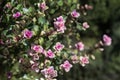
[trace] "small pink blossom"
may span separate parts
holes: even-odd
[[[55,46],[53,48],[57,51],[61,51],[64,47],[64,45],[59,42],[57,42]]]
[[[11,72],[7,72],[7,79],[10,80],[11,80],[11,79],[13,75],[13,73]]]
[[[58,32],[64,33],[64,30],[66,30],[65,23],[61,22],[57,22],[59,21],[55,22],[54,21],[54,25]]]
[[[12,6],[10,2],[8,2],[5,6],[10,9],[11,7],[12,9]]]
[[[75,44],[75,46],[78,50],[83,51],[84,49],[84,44],[81,42],[77,42],[79,43]]]
[[[24,58],[20,58],[19,61],[19,63],[23,63],[24,62]]]
[[[53,53],[52,50],[49,49],[46,53],[46,57],[53,58],[55,57],[54,51]]]
[[[77,12],[76,11],[76,10],[75,10],[71,12],[71,16],[75,18],[77,18],[81,15]]]
[[[110,38],[108,35],[104,34],[103,37],[103,44],[107,46],[110,46],[112,42],[111,36]]]
[[[32,45],[32,50],[33,50],[37,53],[43,53],[44,51],[43,47],[39,45],[34,45],[33,47]]]
[[[0,45],[5,43],[3,41],[1,38],[0,40]]]
[[[87,56],[80,56],[80,62],[82,66],[86,66],[84,65],[89,64],[89,57]]]
[[[58,16],[56,20],[60,22],[65,22],[62,16],[59,16],[59,18]]]
[[[17,18],[21,16],[21,13],[19,12],[17,12],[13,14],[13,18]]]
[[[77,55],[73,55],[72,54],[71,59],[74,64],[79,62],[79,60]]]
[[[23,32],[23,36],[28,39],[29,39],[33,36],[33,32],[27,29],[26,28]]]
[[[87,30],[85,29],[89,28],[89,26],[87,22],[84,22],[82,25],[84,30]]]
[[[35,63],[32,64],[31,69],[38,73],[39,71],[39,64],[35,62]]]
[[[87,4],[83,5],[85,6],[85,9],[90,10],[94,9],[93,8],[93,6]]]
[[[41,69],[41,73],[46,77],[44,78],[51,79],[55,77],[57,77],[57,71],[53,69],[55,68],[52,66],[49,67],[42,70]]]
[[[43,11],[45,11],[47,8],[46,3],[44,2],[41,3],[37,6]]]
[[[32,58],[33,58],[34,61],[39,60],[39,55],[37,54],[33,54]]]
[[[54,26],[57,30],[59,32],[64,33],[64,30],[66,30],[65,23],[65,22],[62,16],[61,16],[57,17],[57,18],[54,22]]]
[[[72,67],[72,64],[68,63],[70,62],[66,60],[67,61],[63,61],[65,62],[59,66],[62,68],[67,72],[69,72]]]
[[[28,54],[29,56],[33,56],[35,54],[33,50],[28,50]]]

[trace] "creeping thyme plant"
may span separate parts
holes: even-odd
[[[83,5],[80,4],[79,0],[25,0],[5,0],[7,1],[3,1],[4,5],[1,10],[0,19],[0,31],[1,35],[0,40],[0,56],[1,64],[6,66],[3,68],[6,68],[3,72],[6,76],[7,77],[2,79],[15,80],[52,80],[56,79],[60,75],[65,75],[62,73],[67,72],[68,72],[72,69],[70,68],[74,68],[73,64],[78,64],[82,66],[82,67],[89,66],[90,60],[95,60],[95,56],[91,52],[97,49],[101,51],[102,49],[103,51],[104,46],[110,46],[112,42],[112,39],[106,34],[105,33],[101,39],[97,42],[96,43],[93,47],[86,46],[84,41],[81,38],[80,33],[83,32],[87,32],[87,30],[91,27],[89,23],[83,18],[87,16],[86,12],[94,8],[92,6],[87,4]]]

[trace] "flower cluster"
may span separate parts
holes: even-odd
[[[81,42],[77,42],[79,43],[75,44],[75,46],[79,51],[83,51],[84,49],[84,44]]]
[[[57,51],[61,51],[64,47],[64,45],[59,42],[57,42],[53,48]]]
[[[60,65],[62,69],[63,68],[66,72],[69,72],[72,67],[73,66],[69,63],[70,62],[66,60],[65,62],[64,60],[64,63]]]
[[[80,15],[75,9],[72,13],[71,11],[71,16],[74,18],[78,18]]]
[[[34,45],[32,46],[32,50],[33,50],[37,53],[43,53],[44,51],[43,47],[39,45]]]
[[[43,47],[39,45],[32,45],[31,50],[30,52],[29,50],[29,54],[32,58],[32,60],[30,60],[31,68],[33,70],[37,73],[40,72],[44,75],[44,77],[48,79],[52,79],[56,77],[57,77],[58,73],[57,75],[57,70],[55,70],[53,65],[49,65],[49,67],[47,64],[52,62],[50,61],[48,61],[54,59],[56,59],[54,58],[58,56],[55,54],[61,53],[63,49],[65,46],[59,42],[57,42],[53,47],[54,50],[50,49],[47,50],[43,49]],[[89,64],[89,56],[84,55],[86,56],[79,55],[81,56],[75,54],[70,56],[71,58],[66,60],[64,61],[63,59],[64,62],[60,64],[59,63],[59,68],[60,70],[64,70],[65,72],[69,72],[70,70],[73,66],[72,64],[80,63],[82,67],[83,65],[83,67],[87,64]],[[83,43],[81,42],[79,42],[75,44],[76,49],[79,51],[84,51],[84,47],[85,47]],[[40,70],[40,67],[39,67],[41,63],[37,62],[39,61],[41,57],[40,55],[44,55],[44,58],[45,56],[43,63],[45,64],[43,65],[47,67],[46,68],[42,68],[42,70]],[[72,63],[69,62],[72,61]],[[46,60],[47,58],[48,60]]]
[[[85,29],[89,28],[89,26],[87,22],[85,22],[81,25],[83,26],[83,30],[87,30]]]
[[[32,31],[31,31],[27,29],[26,28],[23,32],[23,37],[27,39],[30,39],[33,35]]]
[[[45,2],[41,2],[43,3],[39,3],[38,6],[42,11],[48,10],[47,9],[47,7]]]
[[[38,68],[39,64],[37,62],[31,61],[31,69],[38,73],[39,71],[39,66]]]
[[[21,15],[21,13],[19,12],[17,12],[13,14],[13,18],[19,18]]]
[[[45,53],[45,56],[50,58],[54,58],[55,56],[54,52],[50,49]]]
[[[89,57],[87,56],[80,56],[80,62],[82,66],[86,66],[84,65],[89,64]]]
[[[60,16],[56,18],[54,22],[54,26],[57,30],[59,32],[64,33],[64,30],[66,30],[65,23],[65,21],[62,16]]]
[[[46,78],[50,80],[51,79],[55,77],[57,77],[57,71],[53,69],[55,68],[52,66],[49,67],[42,70],[41,71],[41,72],[45,77]]]
[[[82,13],[81,8],[77,7],[77,9],[70,9],[70,11],[66,10],[60,8],[61,12],[56,12],[60,10],[49,9],[48,7],[52,7],[52,5],[54,5],[58,7],[55,8],[59,8],[59,7],[55,4],[59,2],[54,2],[53,0],[49,0],[49,1],[53,1],[50,5],[46,5],[49,4],[43,0],[43,2],[38,2],[38,0],[35,0],[35,2],[31,7],[27,9],[30,5],[25,5],[24,6],[16,4],[22,1],[16,1],[14,6],[11,2],[5,4],[5,10],[4,10],[6,14],[2,15],[6,17],[4,21],[1,16],[0,19],[4,23],[10,26],[6,28],[5,27],[6,31],[4,28],[0,28],[0,31],[4,30],[1,35],[3,36],[0,40],[0,45],[4,45],[0,49],[1,51],[2,49],[1,56],[7,61],[3,61],[3,63],[8,61],[12,61],[12,65],[16,66],[16,61],[21,67],[19,68],[26,68],[24,69],[19,69],[24,71],[23,72],[28,74],[32,74],[32,72],[28,73],[29,71],[33,71],[36,75],[42,78],[49,80],[55,79],[62,72],[68,72],[73,68],[74,68],[73,64],[79,64],[84,67],[88,64],[90,63],[90,56],[89,51],[91,51],[91,47],[87,46],[84,40],[83,40],[79,38],[81,30],[85,31],[87,29],[90,27],[89,23],[85,21],[80,19],[83,14]],[[99,49],[104,47],[105,46],[110,46],[112,43],[112,39],[108,35],[104,34],[101,41],[95,47],[95,49]],[[87,10],[92,9],[92,6],[88,5],[86,5],[83,7]],[[12,77],[11,73],[8,74],[8,79],[11,79]],[[23,78],[19,80],[29,80],[27,79],[23,79]],[[16,72],[13,74],[18,75],[16,74],[20,72]],[[8,56],[10,60],[6,60]],[[9,70],[13,72],[14,70]],[[32,78],[31,78],[33,80],[37,80]],[[38,4],[37,8],[36,4]],[[16,52],[18,53],[16,56]]]
[[[112,42],[112,40],[108,35],[104,34],[103,37],[103,44],[107,46],[110,46]]]
[[[74,55],[71,56],[72,63],[75,64],[79,62],[79,57],[78,56],[74,54]]]

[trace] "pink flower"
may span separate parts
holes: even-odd
[[[34,45],[33,47],[32,45],[32,50],[33,50],[38,53],[43,53],[44,51],[43,47],[39,45]]]
[[[65,60],[67,61],[63,61],[65,62],[59,66],[61,67],[67,72],[69,72],[72,67],[72,65],[68,62],[70,61]]]
[[[10,2],[8,2],[5,6],[10,9],[11,7],[12,9],[12,6]]]
[[[21,16],[21,13],[19,12],[17,12],[13,14],[13,18],[17,18]]]
[[[29,56],[33,56],[34,55],[34,51],[32,50],[28,50],[28,54]]]
[[[59,16],[59,18],[58,16],[56,20],[60,22],[65,22],[62,16]]]
[[[61,51],[64,47],[64,45],[59,42],[57,42],[55,46],[53,48],[57,51]]]
[[[55,57],[55,54],[49,49],[46,53],[46,57],[53,58]]]
[[[108,35],[104,34],[103,37],[103,44],[107,46],[110,46],[112,42],[112,40]]]
[[[93,6],[87,4],[83,5],[85,6],[85,9],[89,10],[93,9]]]
[[[77,42],[79,43],[75,44],[75,46],[78,50],[83,51],[84,49],[84,44],[81,42]]]
[[[45,11],[47,8],[46,3],[44,2],[41,3],[37,6],[43,11]]]
[[[24,62],[24,58],[20,58],[19,61],[19,63],[23,63]]]
[[[32,58],[33,58],[34,61],[39,60],[39,55],[37,54],[33,54]]]
[[[0,44],[4,44],[3,40],[1,38],[0,40]]]
[[[82,25],[84,30],[87,30],[85,29],[89,28],[89,26],[87,22],[84,22]]]
[[[7,79],[10,80],[12,78],[13,74],[12,72],[7,72]]]
[[[82,66],[86,66],[84,65],[89,64],[89,57],[87,56],[80,56],[80,62]]]
[[[81,15],[77,12],[76,11],[76,10],[75,10],[71,12],[71,16],[75,18],[77,18]]]
[[[35,62],[35,63],[32,64],[31,69],[38,73],[39,71],[39,64]]]
[[[77,55],[73,55],[72,54],[71,59],[73,63],[78,63],[79,61],[78,56]]]
[[[49,67],[42,70],[41,69],[41,73],[46,77],[44,78],[51,79],[55,77],[57,77],[57,71],[53,69],[55,68],[52,66]]]
[[[27,29],[26,28],[23,32],[23,36],[28,39],[30,39],[33,35],[32,31],[31,31]]]
[[[65,23],[65,22],[62,16],[61,16],[57,17],[58,18],[54,21],[54,25],[58,32],[64,33],[64,30],[66,30]]]

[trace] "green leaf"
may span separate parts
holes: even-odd
[[[32,7],[31,6],[28,10],[30,11],[28,12],[34,12],[34,8]]]
[[[48,25],[46,23],[44,26],[44,31],[47,31],[48,29]]]
[[[40,17],[39,19],[38,17],[38,23],[42,24],[42,25],[46,23],[46,21],[44,17]]]
[[[14,36],[12,35],[6,35],[6,37],[11,38]]]
[[[63,1],[61,0],[59,2],[58,0],[58,5],[61,6],[63,6]]]
[[[27,44],[25,40],[23,40],[22,43],[24,46],[27,46]]]
[[[39,38],[39,43],[41,46],[44,42],[44,38],[40,37],[42,38]]]
[[[39,30],[39,26],[38,25],[34,25],[33,28],[33,32],[34,30],[35,36],[37,34]]]
[[[53,9],[49,12],[52,14],[56,13],[55,12],[55,9]]]
[[[77,3],[79,1],[77,0],[73,0],[73,3]]]
[[[6,35],[8,31],[9,30],[4,30],[3,33],[3,35]]]
[[[77,24],[76,28],[79,30],[83,30],[82,29],[81,23],[75,23]]]
[[[45,45],[47,50],[48,49],[50,48],[50,47],[53,43],[51,41],[47,41]]]
[[[54,40],[52,39],[56,38],[57,35],[55,34],[48,36],[49,40]]]
[[[68,4],[70,5],[72,1],[70,0],[68,0]]]
[[[8,23],[9,22],[11,14],[10,16],[8,13],[7,18]]]
[[[18,4],[16,8],[17,10],[21,10],[22,8],[22,4]]]
[[[76,8],[76,5],[72,5],[70,8],[71,12],[72,11]]]

